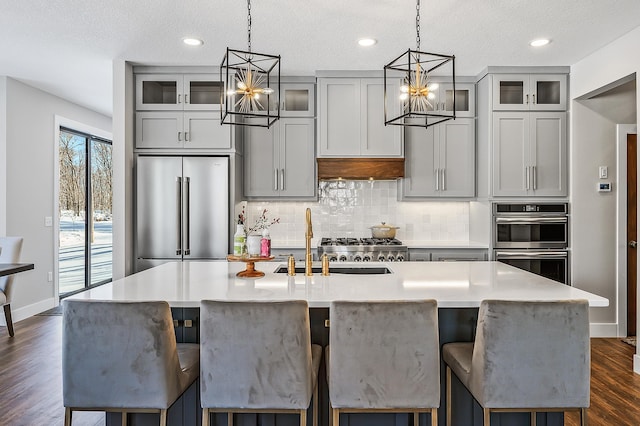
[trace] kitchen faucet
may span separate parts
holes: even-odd
[[[305,269],[305,276],[313,276],[312,267],[311,239],[313,236],[311,216],[311,209],[307,207],[306,212],[306,231],[305,235],[306,241]]]

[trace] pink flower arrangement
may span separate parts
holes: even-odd
[[[245,231],[247,235],[251,234],[253,232],[269,228],[270,225],[276,224],[280,222],[280,218],[269,219],[267,215],[268,210],[266,208],[262,211],[261,215],[257,218],[254,225],[248,228],[246,222],[247,217],[245,213],[244,205],[241,212],[238,216],[238,224],[244,225]]]

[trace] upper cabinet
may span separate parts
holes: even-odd
[[[435,112],[452,112],[454,108],[454,100],[455,104],[456,118],[470,118],[475,116],[475,84],[471,83],[456,83],[455,87],[455,91],[452,83],[439,82],[435,77],[432,86],[437,85],[433,90],[434,98],[430,101],[431,105],[428,109]]]
[[[136,74],[136,110],[142,111],[147,110],[220,110],[222,85],[215,74]]]
[[[493,78],[493,110],[520,110],[543,111],[563,111],[567,109],[567,75],[563,74],[495,74]]]
[[[384,80],[380,78],[318,78],[318,90],[319,94],[318,107],[319,122],[318,127],[318,157],[403,157],[403,151],[401,126],[384,126]],[[399,92],[399,82],[390,89]],[[398,98],[398,111],[400,103]]]
[[[280,112],[282,117],[315,117],[315,83],[281,83],[280,92],[281,111]]]

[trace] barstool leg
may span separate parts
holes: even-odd
[[[581,426],[588,426],[587,412],[587,408],[581,408],[580,411],[580,422]]]
[[[209,409],[207,408],[203,408],[202,413],[202,426],[209,426],[210,420],[210,416]]]
[[[160,409],[160,426],[166,426],[167,422],[167,411],[166,409],[162,409],[161,411]]]
[[[537,412],[533,411],[531,413],[531,422],[530,420],[531,426],[536,426],[537,422],[537,418],[536,413]]]
[[[67,407],[65,407],[65,415],[64,426],[71,426],[72,422],[72,412],[71,408]]]
[[[333,409],[331,403],[331,401],[329,401],[329,426],[333,426]]]
[[[228,412],[227,415],[227,425],[229,426],[233,426],[233,412]]]
[[[446,426],[451,426],[452,418],[452,399],[451,392],[452,394],[451,385],[451,369],[447,364],[446,369]]]
[[[434,426],[438,426],[438,408],[432,408],[431,411],[431,425]]]
[[[486,426],[490,426],[490,416],[491,412],[490,409],[486,408],[483,408],[483,425]]]
[[[414,412],[413,414],[414,426],[419,426],[419,412]]]
[[[301,410],[300,411],[300,426],[306,426],[307,424],[307,410],[305,409]]]
[[[312,399],[313,397],[313,406],[312,421],[313,426],[318,426],[318,387],[316,383],[313,394]]]
[[[121,414],[121,425],[123,426],[127,426],[127,413],[123,411]]]
[[[339,426],[339,409],[337,409],[333,408],[332,411],[333,422],[333,426]]]

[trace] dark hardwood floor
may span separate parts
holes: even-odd
[[[15,338],[9,338],[5,327],[0,327],[0,426],[19,426],[62,425],[64,416],[61,391],[61,316],[35,316],[15,324]],[[635,348],[624,343],[619,339],[592,339],[592,361],[591,406],[587,415],[590,426],[636,426],[640,425],[640,376],[632,372],[632,361]],[[91,426],[104,425],[104,415],[99,413],[76,412],[74,416],[73,426]],[[565,425],[578,426],[578,416],[570,412],[566,416]]]

